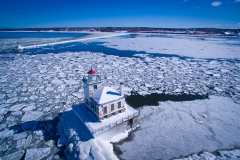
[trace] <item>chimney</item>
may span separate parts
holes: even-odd
[[[121,96],[124,96],[124,82],[120,82],[120,92]]]

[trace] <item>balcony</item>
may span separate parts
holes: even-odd
[[[95,83],[103,81],[102,80],[100,76],[98,75],[96,75],[96,79],[94,80],[89,80],[88,77],[84,76],[82,80],[83,80],[83,82],[90,84],[94,84]]]

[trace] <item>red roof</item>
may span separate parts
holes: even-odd
[[[91,67],[91,70],[87,73],[90,74],[95,74],[96,73]]]

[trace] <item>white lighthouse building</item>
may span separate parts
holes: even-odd
[[[111,137],[126,131],[126,130],[130,130],[136,128],[140,112],[127,105],[125,101],[124,86],[123,82],[120,83],[120,92],[117,91],[109,86],[105,86],[103,81],[99,75],[91,68],[88,72],[88,76],[83,77],[82,81],[84,89],[84,103],[78,104],[80,105],[73,106],[73,110],[75,114],[79,119],[86,127],[89,131],[94,137],[100,135],[104,139],[109,139],[109,135]]]
[[[114,89],[110,87],[104,85],[103,81],[99,75],[91,68],[88,72],[88,77],[83,77],[82,82],[83,80],[84,94],[85,104],[89,110],[91,110],[94,114],[100,121],[104,119],[104,118],[108,118],[112,116],[116,115],[125,111],[125,104],[126,104],[125,100],[124,89],[124,84],[122,81],[120,84],[120,93]]]

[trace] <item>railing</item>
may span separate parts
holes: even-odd
[[[138,113],[135,113],[129,116],[127,116],[119,120],[112,123],[110,123],[108,124],[93,130],[93,134],[94,134],[105,131],[105,130],[110,129],[118,125],[119,124],[123,123],[127,121],[128,121],[128,120],[140,115],[140,112],[136,112]]]
[[[117,125],[122,123],[128,121],[128,120],[140,115],[140,110],[137,112],[131,115],[129,115],[119,120],[112,123],[110,123],[101,127],[97,128],[98,129],[93,129],[88,123],[87,124],[85,120],[77,111],[76,112],[74,108],[73,110],[74,112],[80,120],[87,128],[89,131],[93,136],[97,134],[98,133],[105,131],[114,127],[117,126]]]
[[[88,77],[84,76],[83,79],[84,82],[90,83],[93,82],[91,83],[102,81],[101,77],[98,75],[96,75],[96,80],[88,80]]]

